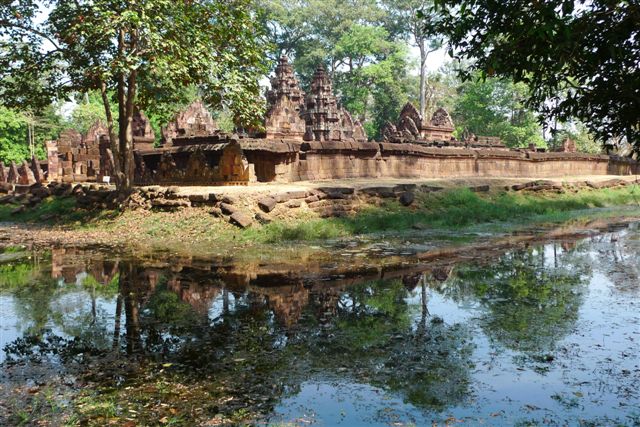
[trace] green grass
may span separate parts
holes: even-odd
[[[360,210],[356,215],[342,218],[320,219],[301,210],[297,217],[288,220],[278,219],[267,225],[241,230],[209,214],[206,210],[171,213],[167,212],[126,211],[122,213],[106,210],[87,211],[77,208],[75,198],[48,198],[35,207],[18,214],[11,214],[17,205],[0,205],[0,221],[66,225],[74,229],[104,231],[118,235],[125,235],[151,242],[182,242],[187,246],[217,244],[244,245],[298,241],[312,241],[383,232],[408,232],[413,229],[450,230],[473,229],[469,231],[505,231],[521,225],[565,222],[579,217],[612,216],[620,215],[618,211],[597,209],[618,206],[632,206],[625,210],[632,215],[640,215],[640,187],[635,185],[612,189],[583,189],[577,192],[553,193],[519,193],[513,192],[475,193],[467,189],[456,189],[435,193],[417,193],[413,206],[406,208],[395,201],[386,201],[379,206],[370,206]]]
[[[516,224],[529,223],[553,223],[565,221],[585,213],[588,209],[627,205],[640,206],[640,187],[634,185],[616,189],[584,190],[574,193],[561,193],[529,194],[505,192],[481,195],[466,189],[458,189],[420,196],[415,203],[416,209],[410,210],[396,202],[387,202],[379,207],[370,207],[351,217],[328,219],[307,219],[288,222],[275,222],[259,229],[247,230],[243,233],[245,238],[268,243],[297,240],[316,240],[387,231],[401,231],[414,228],[457,229],[481,224],[502,223]]]
[[[94,220],[102,218],[109,218],[114,215],[114,211],[88,211],[77,208],[75,197],[48,197],[36,206],[32,208],[28,208],[23,212],[12,214],[13,211],[21,205],[17,204],[8,204],[0,205],[0,222],[36,223],[45,224],[62,224],[85,223],[89,220]]]

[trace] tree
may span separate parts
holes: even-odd
[[[39,114],[26,113],[0,106],[0,161],[7,163],[11,161],[18,163],[31,159],[34,155],[38,158],[46,158],[46,153],[44,146],[44,142],[55,137],[63,126],[63,120],[54,106],[48,106]]]
[[[564,0],[492,2],[476,0],[455,0],[446,2],[438,0],[435,9],[442,19],[434,23],[425,22],[431,32],[444,35],[449,39],[450,55],[472,61],[469,73],[479,71],[486,76],[502,76],[527,85],[531,89],[528,104],[549,119],[568,120],[576,117],[587,125],[591,133],[601,141],[624,138],[640,150],[640,70],[638,62],[640,55],[640,4],[636,1],[609,2],[604,0],[584,1]]]
[[[585,125],[578,121],[572,121],[567,123],[564,123],[562,129],[558,130],[552,137],[550,144],[554,147],[560,147],[564,140],[568,138],[572,139],[576,143],[577,151],[585,153],[589,153],[598,154],[602,153],[603,147],[589,132]]]
[[[328,1],[324,0],[263,0],[260,4],[262,22],[274,49],[269,56],[276,57],[284,53],[292,58],[294,67],[299,74],[302,85],[306,88],[317,66],[323,63],[334,82],[334,89],[346,108],[362,122],[370,137],[375,137],[381,124],[388,120],[395,121],[402,105],[407,101],[408,65],[407,50],[390,27],[386,10],[373,0]]]
[[[100,92],[115,160],[116,182],[119,189],[127,191],[132,185],[134,171],[132,121],[135,109],[156,102],[169,102],[187,86],[200,85],[211,103],[230,105],[237,122],[249,125],[258,123],[262,105],[257,101],[258,78],[265,70],[257,30],[248,7],[249,0],[206,0],[183,2],[167,0],[145,0],[129,1],[107,0],[83,1],[59,0],[50,3],[50,9],[44,10],[41,2],[29,1],[11,3],[0,11],[0,95],[6,104],[39,106],[48,105],[52,99],[66,99],[69,94],[96,90]],[[112,104],[116,105],[117,115],[112,114]]]
[[[24,159],[28,158],[29,148],[27,144],[26,129],[27,122],[25,117],[21,114],[13,110],[4,107],[0,107],[0,161],[7,163],[12,161],[19,162]]]
[[[385,4],[390,13],[392,21],[400,35],[410,38],[413,44],[418,47],[420,54],[420,62],[419,67],[420,71],[419,108],[420,114],[424,117],[427,110],[427,93],[429,84],[426,63],[429,55],[442,47],[443,42],[442,38],[436,34],[428,32],[424,24],[424,20],[428,20],[432,24],[438,21],[438,15],[430,10],[433,5],[433,0],[386,0]]]
[[[454,121],[457,125],[459,134],[465,131],[478,135],[498,136],[510,147],[527,147],[530,143],[539,146],[545,146],[545,142],[542,137],[542,130],[536,119],[535,113],[525,107],[524,102],[528,91],[526,86],[522,84],[515,84],[507,80],[495,78],[489,78],[483,79],[477,76],[472,80],[464,82],[458,87],[458,96],[454,102]]]
[[[106,117],[103,102],[99,91],[92,91],[75,97],[77,104],[71,112],[68,123],[72,127],[82,134],[83,134],[98,120],[106,123]],[[112,115],[117,115],[117,111],[112,111]]]

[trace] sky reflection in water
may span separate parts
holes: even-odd
[[[161,259],[132,260],[94,252],[54,250],[48,254],[3,255],[0,274],[0,360],[9,373],[0,379],[14,385],[33,377],[45,383],[51,372],[80,372],[87,360],[114,357],[174,364],[176,374],[187,383],[211,377],[233,391],[231,410],[242,408],[262,414],[260,423],[281,422],[322,425],[419,425],[456,420],[493,425],[528,423],[574,424],[582,420],[602,424],[640,422],[640,231],[635,226],[585,239],[515,249],[493,260],[454,262],[421,271],[409,265],[377,274],[377,280],[314,268],[313,274],[289,274],[269,265],[235,266],[227,260]],[[116,374],[118,388],[132,380],[131,373]]]

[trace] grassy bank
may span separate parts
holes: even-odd
[[[640,214],[640,187],[635,185],[616,189],[582,190],[575,193],[552,193],[528,194],[509,192],[504,192],[489,194],[479,194],[466,189],[457,189],[439,193],[432,193],[419,197],[413,207],[408,209],[395,202],[386,202],[382,206],[366,208],[353,217],[329,219],[309,219],[305,221],[283,222],[276,222],[259,229],[245,231],[254,240],[272,242],[292,240],[310,240],[388,231],[400,231],[412,229],[448,229],[452,230],[481,225],[515,225],[551,223],[559,223],[584,215],[598,215],[593,209],[620,206],[638,207],[637,213]],[[615,212],[601,213],[615,215]]]
[[[467,189],[456,189],[433,193],[417,193],[415,203],[409,207],[402,206],[396,201],[385,201],[379,206],[365,205],[355,215],[341,218],[320,219],[304,209],[298,210],[295,216],[287,219],[278,219],[267,225],[241,230],[209,214],[210,208],[191,208],[176,212],[122,211],[86,211],[77,209],[74,198],[48,199],[36,207],[17,214],[11,214],[16,206],[0,205],[0,221],[53,225],[82,234],[101,233],[107,238],[139,242],[181,242],[185,244],[197,244],[229,243],[245,245],[256,243],[274,243],[292,241],[307,241],[383,232],[401,232],[409,230],[457,230],[482,227],[488,231],[512,229],[531,224],[559,223],[580,217],[609,216],[619,215],[618,209],[599,209],[625,206],[625,215],[640,215],[640,188],[637,184],[610,189],[582,189],[576,192],[554,193],[533,193],[509,192],[475,193]]]

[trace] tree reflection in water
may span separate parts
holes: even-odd
[[[308,380],[348,382],[373,386],[399,397],[407,404],[426,412],[440,412],[469,404],[478,397],[473,382],[476,321],[495,348],[535,362],[554,353],[557,343],[574,330],[593,269],[612,268],[606,259],[613,257],[616,264],[630,259],[628,246],[624,255],[609,253],[601,260],[592,260],[579,245],[575,248],[556,243],[546,247],[516,248],[492,262],[414,266],[385,273],[385,279],[349,278],[326,280],[271,272],[240,274],[226,265],[192,260],[183,263],[138,261],[126,258],[113,259],[97,253],[51,253],[51,263],[22,258],[5,268],[0,290],[12,296],[20,335],[3,349],[6,367],[21,365],[23,371],[34,361],[51,364],[53,371],[64,370],[86,376],[103,385],[120,389],[145,377],[131,366],[166,366],[160,370],[187,387],[204,386],[216,403],[203,416],[241,409],[269,415],[282,398],[295,395]],[[471,322],[453,322],[429,313],[429,294],[477,308],[479,316]],[[218,402],[223,396],[230,403],[228,408]]]

